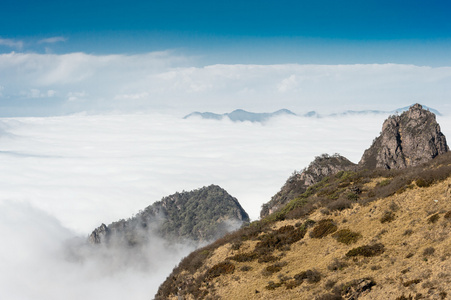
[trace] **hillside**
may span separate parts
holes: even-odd
[[[165,197],[146,208],[131,218],[111,223],[107,226],[103,224],[92,232],[89,239],[92,244],[116,242],[132,245],[141,244],[147,241],[152,232],[170,241],[182,241],[187,239],[198,242],[210,241],[220,237],[226,233],[240,227],[245,222],[249,222],[248,214],[243,209],[237,200],[220,187],[215,185],[211,185],[193,191],[178,193]]]
[[[155,299],[176,299],[176,295],[189,299],[323,299],[410,299],[409,295],[418,299],[444,299],[451,294],[451,240],[449,234],[451,226],[451,154],[445,154],[425,165],[401,170],[342,172],[324,179],[298,198],[290,202],[283,210],[227,236],[185,258],[161,286]]]
[[[423,161],[397,168],[371,168],[367,166],[348,164],[348,169],[319,172],[310,185],[306,186],[308,168],[301,173],[292,175],[279,193],[286,196],[273,211],[266,214],[263,218],[192,253],[179,264],[159,289],[155,299],[398,299],[445,299],[451,295],[451,240],[449,234],[451,226],[451,157],[443,135],[444,152]],[[438,124],[421,106],[415,105],[400,116],[406,124],[410,124],[414,116],[423,115],[430,121],[425,127],[416,119],[416,124],[422,128],[416,135],[413,143],[422,148],[431,140],[430,132],[439,132]],[[332,156],[321,156],[312,165],[317,171]],[[379,153],[386,145],[382,142],[371,145],[372,153]],[[341,156],[335,156],[339,161],[346,162]],[[381,136],[389,133],[383,129]],[[405,155],[402,148],[398,154]]]

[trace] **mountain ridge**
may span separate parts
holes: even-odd
[[[319,300],[342,299],[445,299],[451,292],[451,253],[449,249],[451,242],[449,231],[451,223],[451,155],[446,145],[446,150],[417,163],[395,168],[357,165],[338,155],[317,157],[309,167],[301,172],[293,174],[281,190],[282,196],[275,209],[265,214],[262,218],[192,253],[180,262],[159,289],[155,299],[273,299],[314,299]],[[410,129],[420,135],[425,132],[419,143],[424,145],[437,138],[420,125],[425,117],[427,127],[436,133],[440,131],[435,119],[418,103],[400,116],[389,117],[389,121],[406,118],[415,123]],[[382,143],[370,146],[376,153],[386,145]],[[343,162],[347,169],[336,168]],[[392,129],[387,133],[396,134]]]
[[[211,112],[200,112],[196,111],[184,116],[183,119],[187,119],[195,117],[199,117],[203,119],[220,120],[227,118],[234,122],[242,122],[246,121],[255,122],[265,122],[274,117],[285,115],[313,118],[336,117],[376,114],[385,115],[396,115],[409,110],[414,104],[412,105],[389,111],[375,110],[360,110],[362,111],[349,110],[339,113],[333,113],[324,115],[312,110],[303,114],[297,114],[287,109],[281,109],[271,113],[257,113],[248,111],[241,109],[237,109],[229,113],[220,114]],[[424,109],[428,110],[438,116],[443,115],[437,110],[423,105]]]
[[[153,233],[169,241],[175,241],[188,240],[196,242],[207,242],[219,238],[233,229],[237,229],[244,223],[249,222],[249,217],[237,200],[220,187],[216,185],[211,185],[196,190],[172,194],[148,206],[137,214],[127,220],[122,219],[107,225],[103,224],[94,230],[89,237],[89,243],[94,244],[120,243],[131,246],[144,243]]]

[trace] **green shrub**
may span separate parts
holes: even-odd
[[[391,183],[391,179],[385,179],[383,180],[377,184],[378,186],[383,187],[389,185]]]
[[[309,283],[316,283],[320,281],[321,279],[321,273],[314,269],[312,270],[307,270],[297,274],[294,277],[294,279],[298,281],[302,281],[306,280]]]
[[[258,262],[260,263],[264,263],[273,262],[280,260],[280,257],[276,257],[270,254],[266,254],[264,255],[263,255],[258,258]]]
[[[299,286],[303,283],[303,281],[291,280],[286,282],[285,281],[285,285],[286,289],[291,289],[295,288]]]
[[[361,256],[368,257],[376,256],[382,254],[385,250],[385,248],[383,244],[379,243],[371,245],[366,245],[349,250],[346,254],[347,257]]]
[[[262,255],[269,254],[276,249],[282,250],[287,246],[300,240],[305,236],[306,230],[295,228],[294,226],[288,225],[289,226],[284,226],[275,231],[272,231],[260,237],[260,240],[255,247],[254,252],[258,253],[258,255]]]
[[[278,263],[265,267],[262,273],[265,276],[269,276],[273,274],[281,271],[283,266],[287,265],[285,264],[287,263]]]
[[[429,217],[428,219],[428,223],[432,224],[437,222],[438,221],[440,217],[438,213],[436,214],[435,214]]]
[[[328,269],[331,271],[335,271],[344,269],[344,268],[348,267],[348,264],[344,261],[340,260],[336,258],[335,258],[333,262],[328,265]]]
[[[346,198],[351,201],[357,201],[358,199],[358,195],[356,193],[352,192],[351,192],[349,193],[348,193]]]
[[[413,230],[412,229],[408,229],[404,231],[403,235],[406,236],[413,234]]]
[[[282,283],[278,282],[280,283],[274,283],[273,281],[269,281],[267,286],[265,286],[265,289],[270,290],[274,290],[279,287],[282,286]]]
[[[319,221],[310,234],[310,237],[315,238],[322,238],[336,231],[337,227],[332,219],[322,219],[324,220]]]
[[[404,288],[405,287],[408,287],[414,284],[417,284],[421,282],[423,280],[419,279],[413,279],[415,280],[410,280],[403,283]]]
[[[392,222],[395,218],[395,214],[391,211],[385,211],[383,215],[380,220],[381,224],[382,223]]]
[[[327,293],[329,294],[324,294],[319,296],[316,298],[314,299],[317,300],[342,300],[343,298],[343,297],[337,294],[333,294]]]
[[[252,270],[252,267],[245,265],[246,266],[242,266],[240,269],[240,271],[245,272]]]
[[[240,241],[238,242],[236,242],[232,244],[231,249],[234,250],[239,250],[242,245],[242,242]]]
[[[216,277],[218,277],[224,274],[230,274],[234,273],[235,269],[235,265],[230,262],[226,261],[225,261],[215,265],[208,270],[205,275],[205,279],[207,280],[212,279]]]
[[[348,229],[342,229],[333,234],[332,237],[336,238],[338,242],[343,243],[347,245],[357,242],[361,237],[361,234],[357,232],[354,232]]]
[[[254,252],[249,252],[251,253],[240,253],[228,258],[228,259],[233,260],[239,262],[247,262],[252,261],[258,258],[258,254]]]
[[[414,299],[412,295],[408,294],[410,295],[406,296],[404,294],[400,296],[395,299],[396,300],[412,300]]]
[[[353,200],[350,200],[349,198],[347,199],[340,199],[330,202],[327,206],[327,208],[332,211],[338,210],[336,211],[343,211],[341,210],[352,208],[352,206]],[[354,195],[357,197],[357,195],[353,194]],[[357,199],[358,198],[354,199],[357,200]]]
[[[423,256],[429,256],[434,254],[435,252],[435,248],[431,247],[427,247],[429,248],[425,248],[423,252]]]
[[[433,183],[433,179],[428,179],[420,178],[415,181],[415,182],[417,186],[421,188],[422,187],[428,187]]]

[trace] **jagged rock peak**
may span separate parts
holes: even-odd
[[[355,169],[356,165],[344,157],[338,154],[331,155],[323,154],[314,158],[314,161],[311,162],[307,168],[300,172],[294,172],[288,179],[285,184],[277,194],[273,196],[269,202],[264,204],[260,213],[260,217],[263,218],[271,214],[286,205],[290,201],[306,191],[308,187],[321,181],[324,177],[332,175],[342,171],[347,171]]]
[[[438,125],[435,114],[425,109],[419,104],[414,104],[409,110],[399,115],[395,115],[388,118],[383,124],[380,136],[376,138],[370,148],[365,151],[359,163],[359,167],[370,169],[380,168],[389,169],[400,169],[421,164],[439,155],[450,151],[445,138]]]
[[[187,192],[176,193],[154,203],[127,220],[120,220],[107,225],[103,224],[92,232],[88,239],[91,244],[110,243],[124,243],[130,245],[142,244],[155,234],[167,240],[178,241],[187,239],[198,242],[210,241],[240,227],[243,222],[249,222],[249,217],[237,200],[216,184]]]

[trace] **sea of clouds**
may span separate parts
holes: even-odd
[[[202,58],[187,57],[172,50],[132,55],[96,55],[84,53],[53,54],[15,53],[0,54],[0,187],[0,235],[2,239],[0,250],[0,296],[6,299],[150,299],[177,262],[194,249],[190,243],[171,245],[154,236],[150,243],[137,250],[85,246],[84,242],[91,231],[101,224],[128,218],[164,196],[213,184],[218,184],[239,200],[252,219],[258,219],[261,204],[268,202],[294,170],[302,170],[318,155],[340,153],[356,163],[378,134],[387,115],[375,114],[318,118],[287,116],[260,123],[203,120],[199,118],[181,119],[184,115],[194,111],[228,112],[240,108],[256,112],[270,112],[283,108],[302,114],[312,110],[324,113],[369,109],[392,110],[418,102],[441,111],[446,116],[438,118],[445,135],[451,136],[451,120],[448,116],[451,109],[451,68],[392,64],[343,65],[244,65],[202,65]]]
[[[385,115],[378,115],[314,118],[288,116],[275,118],[265,123],[259,123],[206,120],[195,118],[185,120],[175,116],[163,114],[121,114],[115,115],[80,115],[40,118],[0,118],[0,235],[2,239],[0,250],[0,294],[9,299],[149,299],[177,263],[193,249],[192,245],[169,245],[156,236],[136,255],[124,249],[93,248],[82,245],[89,233],[100,224],[127,218],[161,198],[177,191],[190,190],[211,184],[218,184],[239,200],[252,219],[257,219],[261,205],[269,200],[280,188],[293,171],[306,167],[317,155],[339,153],[356,163],[380,131]],[[439,117],[443,132],[451,137],[451,118]]]

